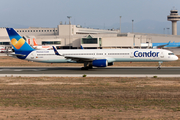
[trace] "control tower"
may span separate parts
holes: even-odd
[[[167,16],[167,20],[170,21],[172,21],[172,35],[177,35],[177,21],[180,21],[180,16],[178,14],[178,10],[172,10],[171,9],[170,14],[171,15]]]

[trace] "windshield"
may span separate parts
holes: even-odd
[[[168,53],[168,55],[174,55],[174,53]]]

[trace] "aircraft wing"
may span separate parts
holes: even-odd
[[[72,61],[81,62],[87,62],[85,61],[90,62],[97,59],[104,59],[106,58],[102,58],[88,57],[74,56],[72,54],[72,56],[60,54],[54,46],[53,45],[53,49],[56,55],[58,56],[62,56],[67,59],[71,59]]]
[[[86,57],[72,56],[63,56],[67,59],[71,59],[73,61],[79,62],[83,62],[88,61],[89,62],[97,59],[99,58],[90,57]]]
[[[166,46],[170,44],[170,41],[166,44],[155,46],[152,48],[164,48],[162,47]]]

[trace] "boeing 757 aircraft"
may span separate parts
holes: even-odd
[[[178,57],[168,50],[158,49],[81,49],[57,50],[54,46],[53,49],[55,50],[36,50],[31,47],[13,28],[6,28],[8,34],[12,45],[14,49],[15,53],[14,55],[18,57],[16,58],[32,61],[38,62],[53,63],[84,63],[84,67],[81,69],[89,69],[93,67],[105,67],[113,65],[114,62],[159,62],[159,64],[158,68],[159,70],[162,62],[179,60],[178,59]]]

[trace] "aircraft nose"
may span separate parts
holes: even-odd
[[[175,60],[178,60],[178,56],[175,56]]]

